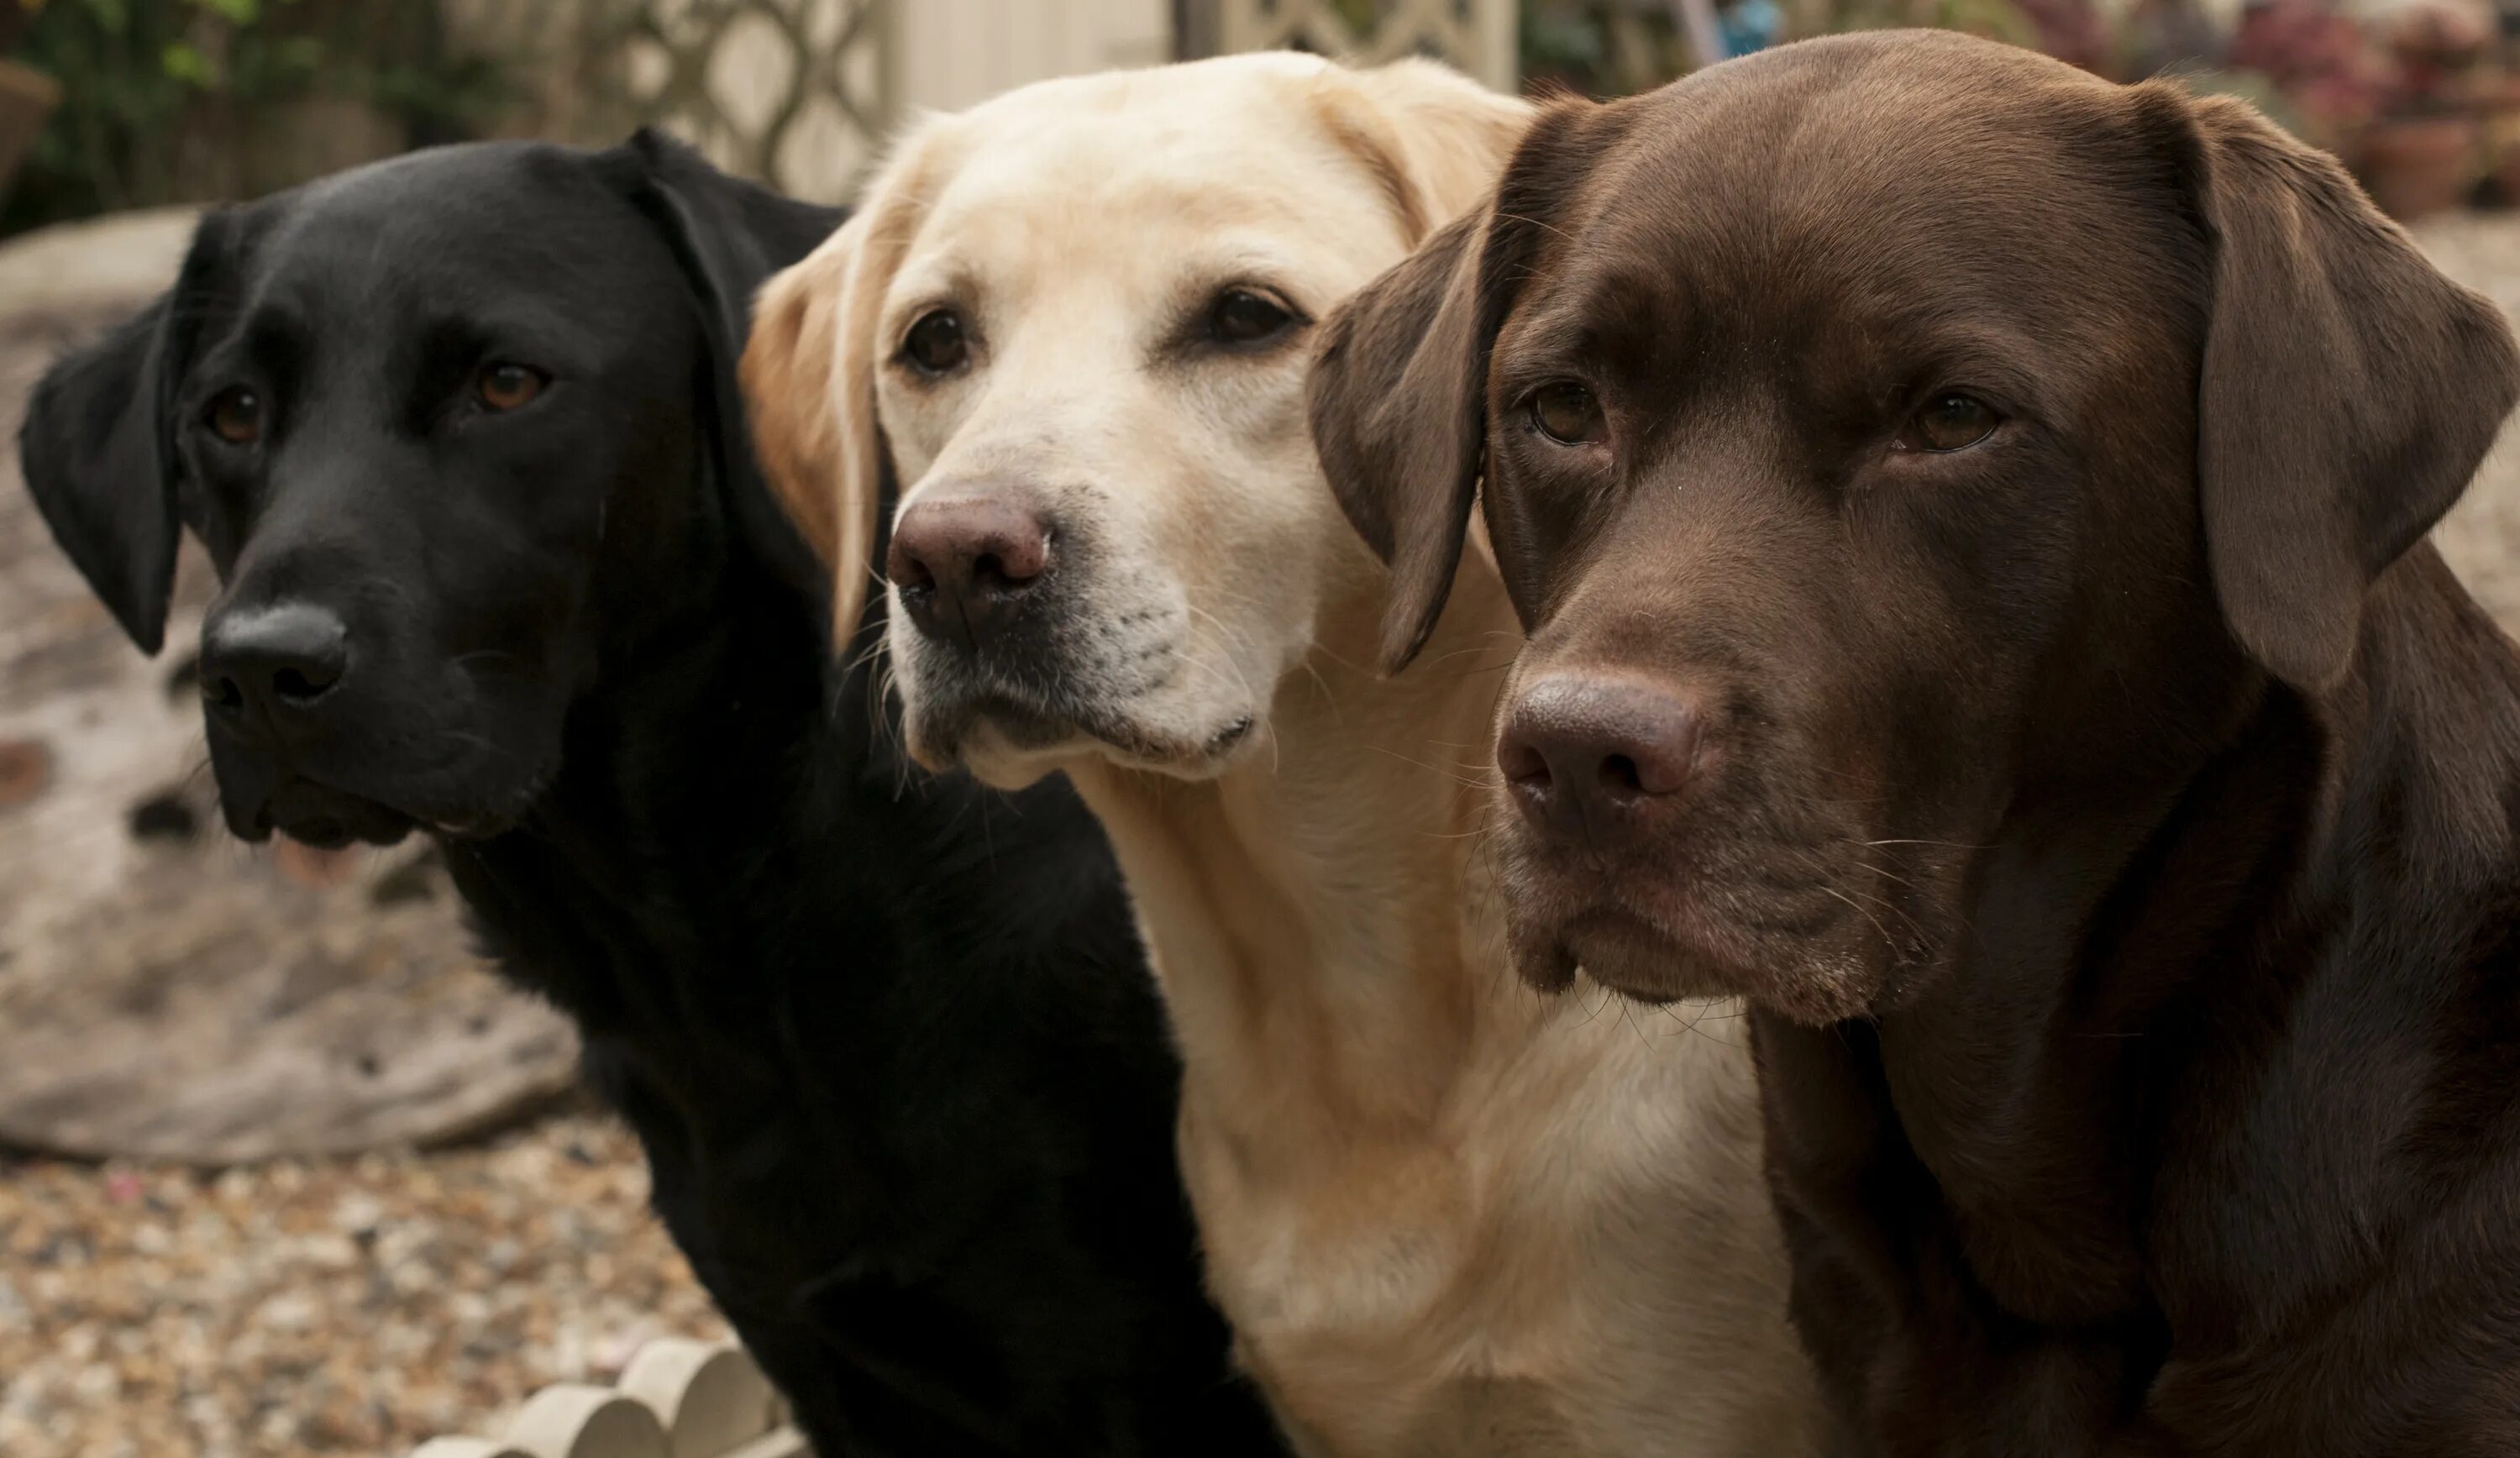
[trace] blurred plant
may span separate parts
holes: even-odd
[[[1672,0],[1526,0],[1519,8],[1520,60],[1525,83],[1599,97],[1643,91],[1684,74],[1705,59],[1694,54]],[[1738,56],[1778,43],[1803,29],[1789,8],[1807,0],[1713,0],[1715,28],[1726,56]]]
[[[334,102],[364,109],[396,146],[422,145],[474,134],[505,104],[510,88],[495,62],[453,53],[432,0],[35,0],[16,57],[63,83],[65,98],[0,212],[0,233],[117,208],[227,197],[299,181],[292,158],[330,163],[344,139],[288,135],[307,104]]]
[[[2033,33],[2032,45],[2051,56],[2095,73],[2112,74],[2117,49],[2117,38],[2095,5],[2089,0],[2015,0]]]
[[[2115,79],[2133,81],[2164,74],[2185,74],[2219,69],[2227,64],[2229,37],[2199,0],[2136,0],[2119,18],[2108,73]],[[2263,80],[2247,84],[2263,89]]]
[[[2037,49],[2042,43],[2041,26],[2026,7],[2010,0],[1832,0],[1823,28],[1831,31],[1896,27],[1920,27],[1953,29]]]
[[[1519,56],[1525,86],[1602,98],[1644,90],[1687,72],[1692,63],[1670,16],[1653,7],[1608,0],[1531,0],[1519,7]]]
[[[2300,131],[2315,144],[2340,151],[2380,113],[2394,84],[2390,64],[2360,23],[2319,0],[2261,0],[2244,11],[2228,53],[2229,66],[2261,75],[2290,104]]]
[[[2452,0],[2421,0],[2394,13],[2386,23],[2385,40],[2394,74],[2382,104],[2389,114],[2410,116],[2446,115],[2472,110],[2479,100],[2497,28],[2492,12]]]
[[[1591,95],[1596,89],[1575,79],[1597,77],[1605,72],[1609,41],[1599,16],[1581,6],[1542,2],[1520,6],[1518,42],[1520,69],[1525,81]]]

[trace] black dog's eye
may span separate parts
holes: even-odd
[[[949,309],[936,309],[922,316],[913,325],[905,338],[900,354],[916,368],[930,376],[941,376],[961,368],[968,358],[968,344],[960,315]]]
[[[1543,435],[1559,444],[1569,446],[1598,444],[1606,438],[1606,424],[1597,397],[1585,386],[1569,379],[1545,384],[1531,395],[1528,407],[1531,421]]]
[[[1213,342],[1240,348],[1275,338],[1294,326],[1297,318],[1291,310],[1271,297],[1251,289],[1238,287],[1224,290],[1208,309],[1207,330]]]
[[[1934,397],[1912,417],[1893,442],[1893,450],[1946,453],[1966,449],[1991,435],[2002,419],[1991,405],[1965,392],[1948,391]]]
[[[494,362],[482,367],[475,377],[475,391],[480,404],[491,413],[507,413],[523,407],[537,398],[548,381],[548,376],[532,368],[508,362]]]
[[[244,386],[236,386],[223,391],[212,399],[204,415],[205,422],[220,439],[232,445],[242,446],[255,443],[262,431],[262,402],[255,392]]]

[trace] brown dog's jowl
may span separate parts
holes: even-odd
[[[1397,574],[1386,656],[1404,663],[1440,608],[1475,507],[1529,638],[1499,715],[1499,869],[1518,969],[1545,988],[1588,974],[1644,998],[1732,992],[1753,999],[1774,1177],[1796,1255],[1796,1317],[1842,1405],[1881,1453],[2483,1453],[2520,1450],[2520,1246],[2508,1234],[2514,806],[2520,806],[2520,661],[2420,538],[2461,492],[2520,390],[2512,338],[2493,307],[2439,276],[2338,168],[2236,103],[2106,83],[2031,54],[1949,35],[1890,32],[1784,47],[1624,103],[1562,103],[1534,125],[1488,210],[1460,221],[1328,321],[1313,414],[1326,467],[1354,523]]]

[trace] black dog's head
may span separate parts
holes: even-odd
[[[473,834],[510,824],[555,769],[567,708],[608,653],[621,653],[719,568],[739,534],[802,585],[822,576],[756,483],[733,376],[753,287],[817,243],[839,218],[726,177],[678,145],[647,134],[601,154],[536,144],[482,144],[427,152],[339,175],[204,219],[173,290],[100,343],[58,364],[33,395],[22,443],[26,481],[59,540],[136,642],[154,652],[163,637],[180,522],[202,539],[224,586],[202,627],[201,677],[211,755],[230,827],[250,839],[278,829],[316,844],[394,839],[415,825]]]

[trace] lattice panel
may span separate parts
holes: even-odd
[[[1214,49],[1227,52],[1291,48],[1370,63],[1419,53],[1441,59],[1500,89],[1513,90],[1518,80],[1515,47],[1515,0],[1215,0]]]
[[[609,90],[611,107],[656,120],[697,143],[721,167],[765,181],[795,197],[830,201],[844,199],[891,120],[891,0],[642,0],[604,6],[589,19],[587,82]]]

